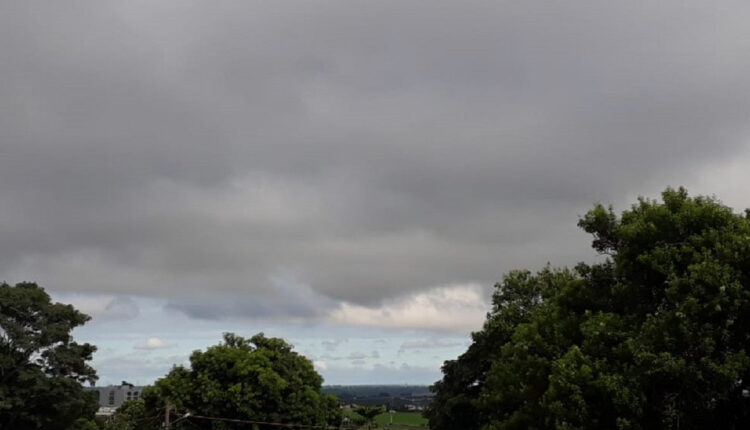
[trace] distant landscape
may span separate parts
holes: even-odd
[[[374,417],[374,423],[378,426],[398,430],[403,429],[428,428],[428,421],[422,413],[432,400],[433,396],[427,385],[332,385],[321,388],[324,393],[336,395],[344,406],[343,416],[355,423],[363,418],[353,409],[358,406],[383,407],[385,411]]]
[[[376,406],[385,406],[389,409],[400,411],[421,411],[432,402],[433,395],[427,385],[332,385],[323,387],[321,392],[332,394],[338,397],[342,404],[349,405]]]
[[[388,411],[380,414],[375,417],[374,422],[377,426],[397,430],[405,430],[418,428],[425,429],[429,428],[428,420],[419,412],[402,412]],[[356,412],[349,408],[345,408],[344,414],[347,418],[354,419],[360,418]]]

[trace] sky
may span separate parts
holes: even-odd
[[[70,303],[93,317],[74,337],[99,346],[93,361],[103,385],[124,380],[146,385],[188,359],[191,352],[220,342],[223,331],[284,337],[313,362],[328,384],[402,383],[429,384],[440,378],[440,364],[467,349],[470,332],[481,328],[494,286],[508,270],[568,265],[597,259],[587,235],[576,227],[577,219],[599,201],[625,210],[638,196],[657,197],[665,187],[685,185],[692,194],[712,194],[739,211],[750,206],[746,185],[750,180],[750,4],[742,1],[386,1],[224,1],[154,0],[53,2],[0,0],[0,282],[36,281],[57,300]]]

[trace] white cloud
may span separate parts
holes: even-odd
[[[362,306],[349,303],[342,303],[340,307],[331,314],[332,321],[346,325],[419,329],[461,332],[467,332],[480,328],[484,320],[489,306],[485,297],[481,286],[477,284],[459,284],[449,286],[434,288],[425,292],[413,294],[398,300],[389,301],[376,308]]]
[[[137,344],[133,347],[136,349],[147,350],[163,349],[170,348],[177,346],[174,344],[169,344],[160,339],[156,337],[150,337],[146,342]]]

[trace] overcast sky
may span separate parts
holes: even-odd
[[[578,217],[599,201],[624,209],[638,195],[656,197],[664,187],[685,185],[693,193],[714,194],[739,211],[750,205],[750,29],[750,4],[744,1],[541,1],[264,1],[43,1],[0,1],[0,281],[36,281],[60,300],[70,302],[95,317],[76,337],[101,347],[94,360],[104,383],[130,380],[148,384],[195,350],[218,342],[222,331],[283,336],[314,361],[328,383],[430,383],[439,377],[439,365],[465,350],[469,332],[481,326],[492,286],[509,269],[568,265],[595,258],[589,238],[575,227]]]

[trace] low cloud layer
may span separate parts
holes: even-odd
[[[488,305],[481,285],[469,284],[437,288],[408,296],[385,300],[382,305],[374,308],[345,303],[331,312],[331,321],[344,325],[419,329],[427,330],[467,332],[481,328]]]
[[[462,345],[462,343],[454,340],[432,339],[427,339],[425,340],[420,340],[403,342],[400,347],[399,352],[403,352],[407,350],[439,349],[456,347]]]
[[[326,378],[326,383],[346,385],[351,384],[381,384],[385,385],[398,384],[429,384],[439,379],[440,373],[438,369],[433,367],[416,366],[405,363],[401,363],[377,364],[371,367],[366,367],[361,364],[352,367],[348,366],[346,367],[334,365],[323,362],[315,362],[316,369],[324,374],[333,375]]]
[[[749,5],[743,2],[442,2],[420,3],[338,1],[319,3],[146,1],[57,3],[25,1],[0,4],[0,278],[12,282],[31,279],[58,293],[115,297],[133,295],[156,297],[195,319],[254,318],[332,321],[347,325],[466,330],[482,324],[489,287],[511,268],[570,264],[592,257],[586,236],[575,228],[577,217],[598,200],[622,205],[637,194],[655,192],[667,185],[697,184],[701,191],[720,193],[726,186],[706,173],[748,149],[750,104]],[[126,302],[112,303],[106,313],[128,317],[138,313]],[[739,167],[732,181],[747,183],[746,169]]]

